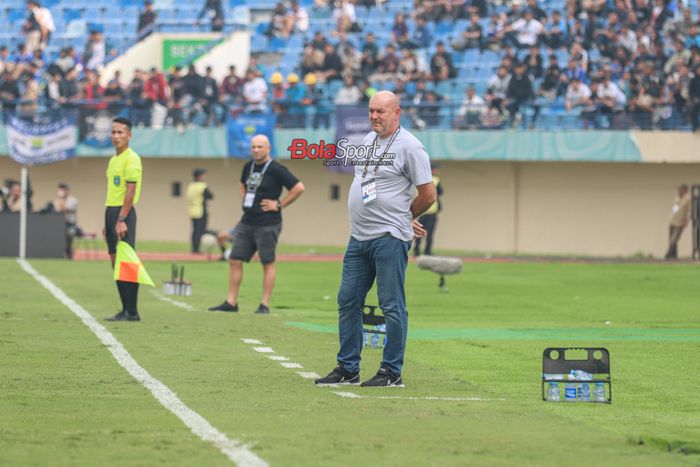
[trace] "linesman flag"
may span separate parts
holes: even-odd
[[[117,249],[115,261],[114,276],[114,280],[119,281],[138,283],[146,285],[155,286],[153,282],[133,248],[126,241],[119,241],[117,245]]]

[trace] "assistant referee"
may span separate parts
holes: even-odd
[[[111,136],[116,155],[111,157],[106,173],[107,183],[107,188],[104,235],[107,242],[109,255],[114,269],[117,242],[122,239],[135,248],[137,216],[134,206],[139,202],[142,183],[142,166],[140,156],[129,147],[132,123],[127,119],[119,117],[112,120]],[[122,310],[112,317],[107,318],[108,321],[140,321],[137,305],[139,283],[116,281],[117,287],[122,305]]]

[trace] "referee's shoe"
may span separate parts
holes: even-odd
[[[127,313],[127,312],[122,310],[122,311],[111,317],[106,318],[106,321],[140,321],[140,317],[138,313],[132,314]]]

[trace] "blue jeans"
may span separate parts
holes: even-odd
[[[337,356],[338,363],[342,364],[346,370],[353,373],[359,371],[363,341],[363,316],[362,312],[367,294],[376,279],[379,304],[386,321],[387,344],[384,349],[382,365],[392,373],[400,375],[402,369],[406,342],[408,318],[406,305],[404,285],[408,254],[411,243],[387,235],[368,241],[359,241],[351,237],[344,256],[341,285],[338,293],[340,349]]]

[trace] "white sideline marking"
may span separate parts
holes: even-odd
[[[288,362],[280,362],[281,365],[286,368],[295,368],[300,369],[304,367],[301,364]]]
[[[265,353],[272,353],[274,352],[272,348],[268,347],[253,347],[253,348],[256,352]]]
[[[247,344],[255,344],[259,345],[263,343],[262,342],[256,339],[243,338],[242,341]]]
[[[214,427],[205,419],[182,402],[172,390],[149,374],[144,368],[140,366],[119,341],[87,311],[69,297],[48,279],[36,271],[26,260],[17,259],[18,264],[30,275],[53,295],[56,299],[70,309],[98,338],[109,350],[118,363],[135,379],[148,389],[158,401],[162,405],[176,416],[196,435],[203,440],[212,444],[216,447],[232,461],[242,467],[267,467],[268,463],[249,450],[248,446],[235,439],[231,439]]]
[[[288,357],[273,355],[269,356],[266,356],[270,359],[274,361],[288,361],[289,359]]]
[[[335,394],[341,397],[350,398],[362,398],[363,396],[358,395],[354,393],[348,392],[335,392]]]
[[[401,396],[383,396],[361,395],[349,392],[333,392],[338,396],[346,398],[356,398],[354,399],[363,398],[390,399],[411,400],[427,400],[450,401],[502,401],[507,400],[501,398],[497,399],[473,397],[448,397],[426,396],[421,397]]]
[[[296,372],[302,377],[308,379],[314,379],[321,378],[319,377],[321,376],[314,372]]]
[[[177,301],[163,295],[153,289],[152,293],[155,297],[162,301],[166,302],[183,309],[187,311],[194,311],[194,307],[186,303]]]

